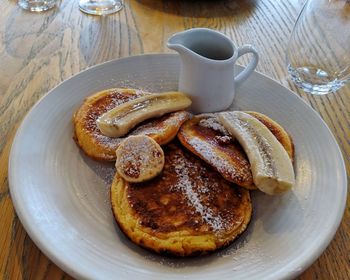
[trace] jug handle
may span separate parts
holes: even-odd
[[[237,56],[236,60],[241,56],[248,53],[252,53],[253,54],[253,58],[249,63],[246,68],[237,75],[234,79],[236,88],[240,86],[250,75],[253,72],[257,65],[259,60],[259,56],[257,50],[251,45],[247,44],[242,46],[237,49]]]

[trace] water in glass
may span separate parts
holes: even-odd
[[[308,0],[298,18],[294,28],[288,45],[287,56],[287,60],[288,70],[293,81],[301,88],[307,92],[315,94],[324,94],[335,91],[342,87],[345,83],[350,81],[350,1],[346,0]]]

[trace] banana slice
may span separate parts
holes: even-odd
[[[180,92],[166,92],[168,93],[154,94],[140,97],[120,105],[106,112],[97,119],[97,126],[103,134],[109,137],[120,137],[128,133],[131,129],[144,120],[155,117],[159,117],[167,113],[185,109],[191,105],[191,100],[184,94]]]
[[[235,111],[233,112],[227,112],[219,113],[218,117],[223,126],[237,139],[243,148],[247,155],[251,166],[254,184],[262,191],[271,195],[281,193],[290,189],[295,183],[295,177],[292,163],[285,149],[265,125],[255,118],[244,112]]]
[[[119,175],[129,182],[142,182],[153,178],[159,174],[163,169],[165,160],[163,151],[159,144],[149,137],[144,135],[140,135],[136,136],[131,136],[125,139],[119,146],[116,152],[117,159],[115,165]]]

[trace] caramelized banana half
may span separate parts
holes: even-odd
[[[191,100],[184,94],[180,92],[167,92],[165,93],[155,94],[143,96],[122,104],[106,112],[97,119],[97,126],[103,134],[109,137],[120,137],[126,134],[134,127],[142,121],[155,117],[159,117],[167,113],[185,109],[191,105]]]
[[[271,195],[281,193],[290,189],[295,183],[295,176],[291,160],[284,148],[276,138],[264,124],[250,115],[243,112],[236,111],[232,112],[227,112],[219,113],[219,120],[229,133],[236,137],[246,153],[250,162],[251,166],[254,184],[262,191]]]

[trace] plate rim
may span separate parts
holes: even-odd
[[[56,90],[56,89],[69,80],[79,77],[89,71],[94,71],[99,68],[103,68],[105,65],[115,63],[118,61],[123,61],[153,57],[159,59],[163,57],[178,57],[178,54],[155,53],[150,54],[144,54],[115,59],[104,62],[100,64],[94,65],[75,74],[60,83],[45,94],[36,102],[25,116],[15,134],[11,147],[8,164],[8,176],[10,196],[16,213],[24,228],[31,239],[45,256],[46,256],[60,268],[67,273],[72,276],[79,279],[90,279],[91,275],[80,269],[74,269],[79,266],[71,265],[64,261],[56,251],[49,248],[35,232],[35,227],[31,225],[28,221],[29,214],[23,208],[20,204],[20,199],[15,184],[16,179],[15,172],[13,167],[17,143],[20,141],[19,136],[29,120],[34,111],[40,106],[41,102]],[[310,105],[297,94],[274,79],[258,71],[254,71],[257,75],[282,87],[290,94],[303,103],[303,106],[312,111],[327,131],[339,157],[342,160],[340,164],[341,168],[340,172],[343,183],[342,191],[342,198],[337,215],[327,233],[318,245],[310,254],[308,249],[302,256],[302,259],[298,258],[294,262],[299,261],[296,264],[297,270],[281,271],[277,271],[279,279],[291,279],[299,275],[318,259],[333,239],[339,227],[343,217],[346,205],[347,195],[347,177],[346,168],[342,152],[336,139],[329,127],[321,117],[317,111],[313,109]]]

